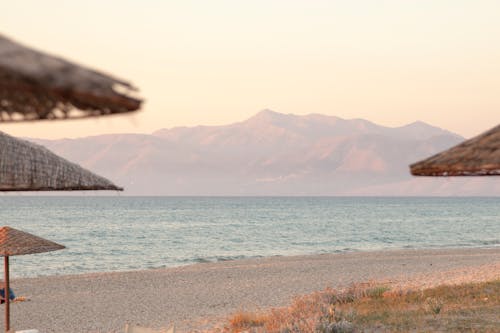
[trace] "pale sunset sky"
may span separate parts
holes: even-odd
[[[1,130],[17,136],[48,138],[76,137],[109,133],[150,133],[157,129],[177,126],[220,125],[243,120],[266,108],[283,113],[303,114],[318,113],[348,118],[362,118],[387,126],[399,126],[418,120],[470,137],[496,125],[500,118],[500,1],[471,0],[354,0],[350,1],[294,0],[197,0],[162,1],[158,0],[87,0],[83,1],[51,0],[3,1],[0,7],[0,33],[32,47],[57,55],[133,82],[146,102],[142,111],[133,115],[108,117],[82,121],[40,122],[29,124],[1,124]]]

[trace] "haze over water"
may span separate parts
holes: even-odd
[[[50,253],[13,257],[11,273],[14,277],[20,277],[158,268],[213,261],[265,256],[310,254],[373,250],[439,248],[484,247],[500,247],[499,198],[453,198],[323,197],[67,197],[3,196],[0,201],[0,216],[5,224],[63,244],[68,249]]]

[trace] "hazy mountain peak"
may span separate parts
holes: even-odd
[[[424,125],[429,126],[428,124],[420,120],[417,120],[409,124],[407,124],[407,126],[416,125]]]
[[[409,124],[393,129],[402,134],[400,135],[412,136],[416,138],[424,139],[444,135],[448,135],[453,136],[460,139],[465,139],[459,135],[446,130],[426,123],[418,120]]]
[[[264,109],[259,112],[253,116],[249,118],[246,122],[266,122],[271,123],[276,122],[285,121],[290,118],[295,116],[291,114],[286,114],[277,112],[270,109]]]
[[[437,129],[442,130],[442,129],[428,124],[422,121],[418,120],[402,126],[399,127],[404,128],[422,128],[433,129]]]
[[[264,109],[258,112],[255,116],[272,116],[270,117],[277,116],[281,116],[285,114],[281,113],[280,113],[267,108]]]
[[[247,120],[274,121],[284,121],[293,119],[298,120],[326,121],[325,120],[331,123],[338,121],[346,121],[338,116],[325,115],[317,113],[310,113],[306,115],[296,115],[291,113],[287,114],[274,111],[270,109],[264,109],[259,112]]]
[[[448,148],[464,139],[455,134],[419,121],[399,127],[387,127],[362,119],[347,119],[319,114],[297,115],[284,114],[267,109],[244,121],[221,126],[180,127],[158,131],[151,135],[114,135],[68,140],[54,140],[40,142],[57,153],[111,179],[116,183],[125,186],[128,194],[163,195],[294,195],[391,194],[398,193],[412,195],[453,194],[454,186],[441,190],[441,185],[420,187],[418,182],[413,183],[408,168],[409,164]],[[495,193],[493,182],[473,188],[476,194],[488,194]],[[458,193],[472,193],[465,188]]]
[[[158,130],[152,135],[176,141],[183,140],[188,140],[193,144],[200,142],[208,143],[217,142],[222,145],[237,142],[251,142],[250,136],[255,138],[259,137],[263,140],[271,141],[275,138],[293,137],[297,140],[313,140],[335,136],[344,136],[375,135],[396,138],[404,140],[425,140],[436,136],[451,135],[462,140],[461,136],[431,125],[418,121],[399,127],[389,127],[380,125],[364,119],[344,119],[339,117],[314,113],[303,115],[286,114],[277,112],[270,109],[264,109],[248,119],[241,122],[220,126],[175,127],[175,128]],[[245,135],[245,140],[240,136]]]
[[[320,113],[309,113],[309,114],[302,116],[303,118],[311,121],[315,121],[326,122],[330,124],[334,124],[338,122],[345,122],[346,120],[340,117],[336,116],[319,114]]]

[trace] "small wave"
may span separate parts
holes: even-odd
[[[234,256],[217,256],[199,257],[189,258],[181,260],[182,263],[207,263],[222,262],[229,261],[245,259],[258,258],[264,257],[258,255],[254,256],[236,255]]]
[[[500,246],[500,240],[490,240],[488,241],[480,241],[479,243],[480,245],[489,246]]]
[[[195,258],[191,260],[185,260],[188,262],[203,263],[207,263],[214,262],[212,261],[207,258]]]

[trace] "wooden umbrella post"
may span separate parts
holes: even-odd
[[[10,329],[10,305],[9,284],[9,258],[8,256],[4,256],[4,281],[5,285],[4,289],[5,303],[5,332],[8,333]]]
[[[7,226],[0,227],[0,256],[4,256],[4,286],[3,284],[5,300],[5,331],[8,333],[11,328],[10,325],[10,297],[15,295],[10,295],[9,260],[9,256],[46,252],[64,249],[65,247],[61,245],[36,236]],[[0,282],[0,289],[2,286]]]

